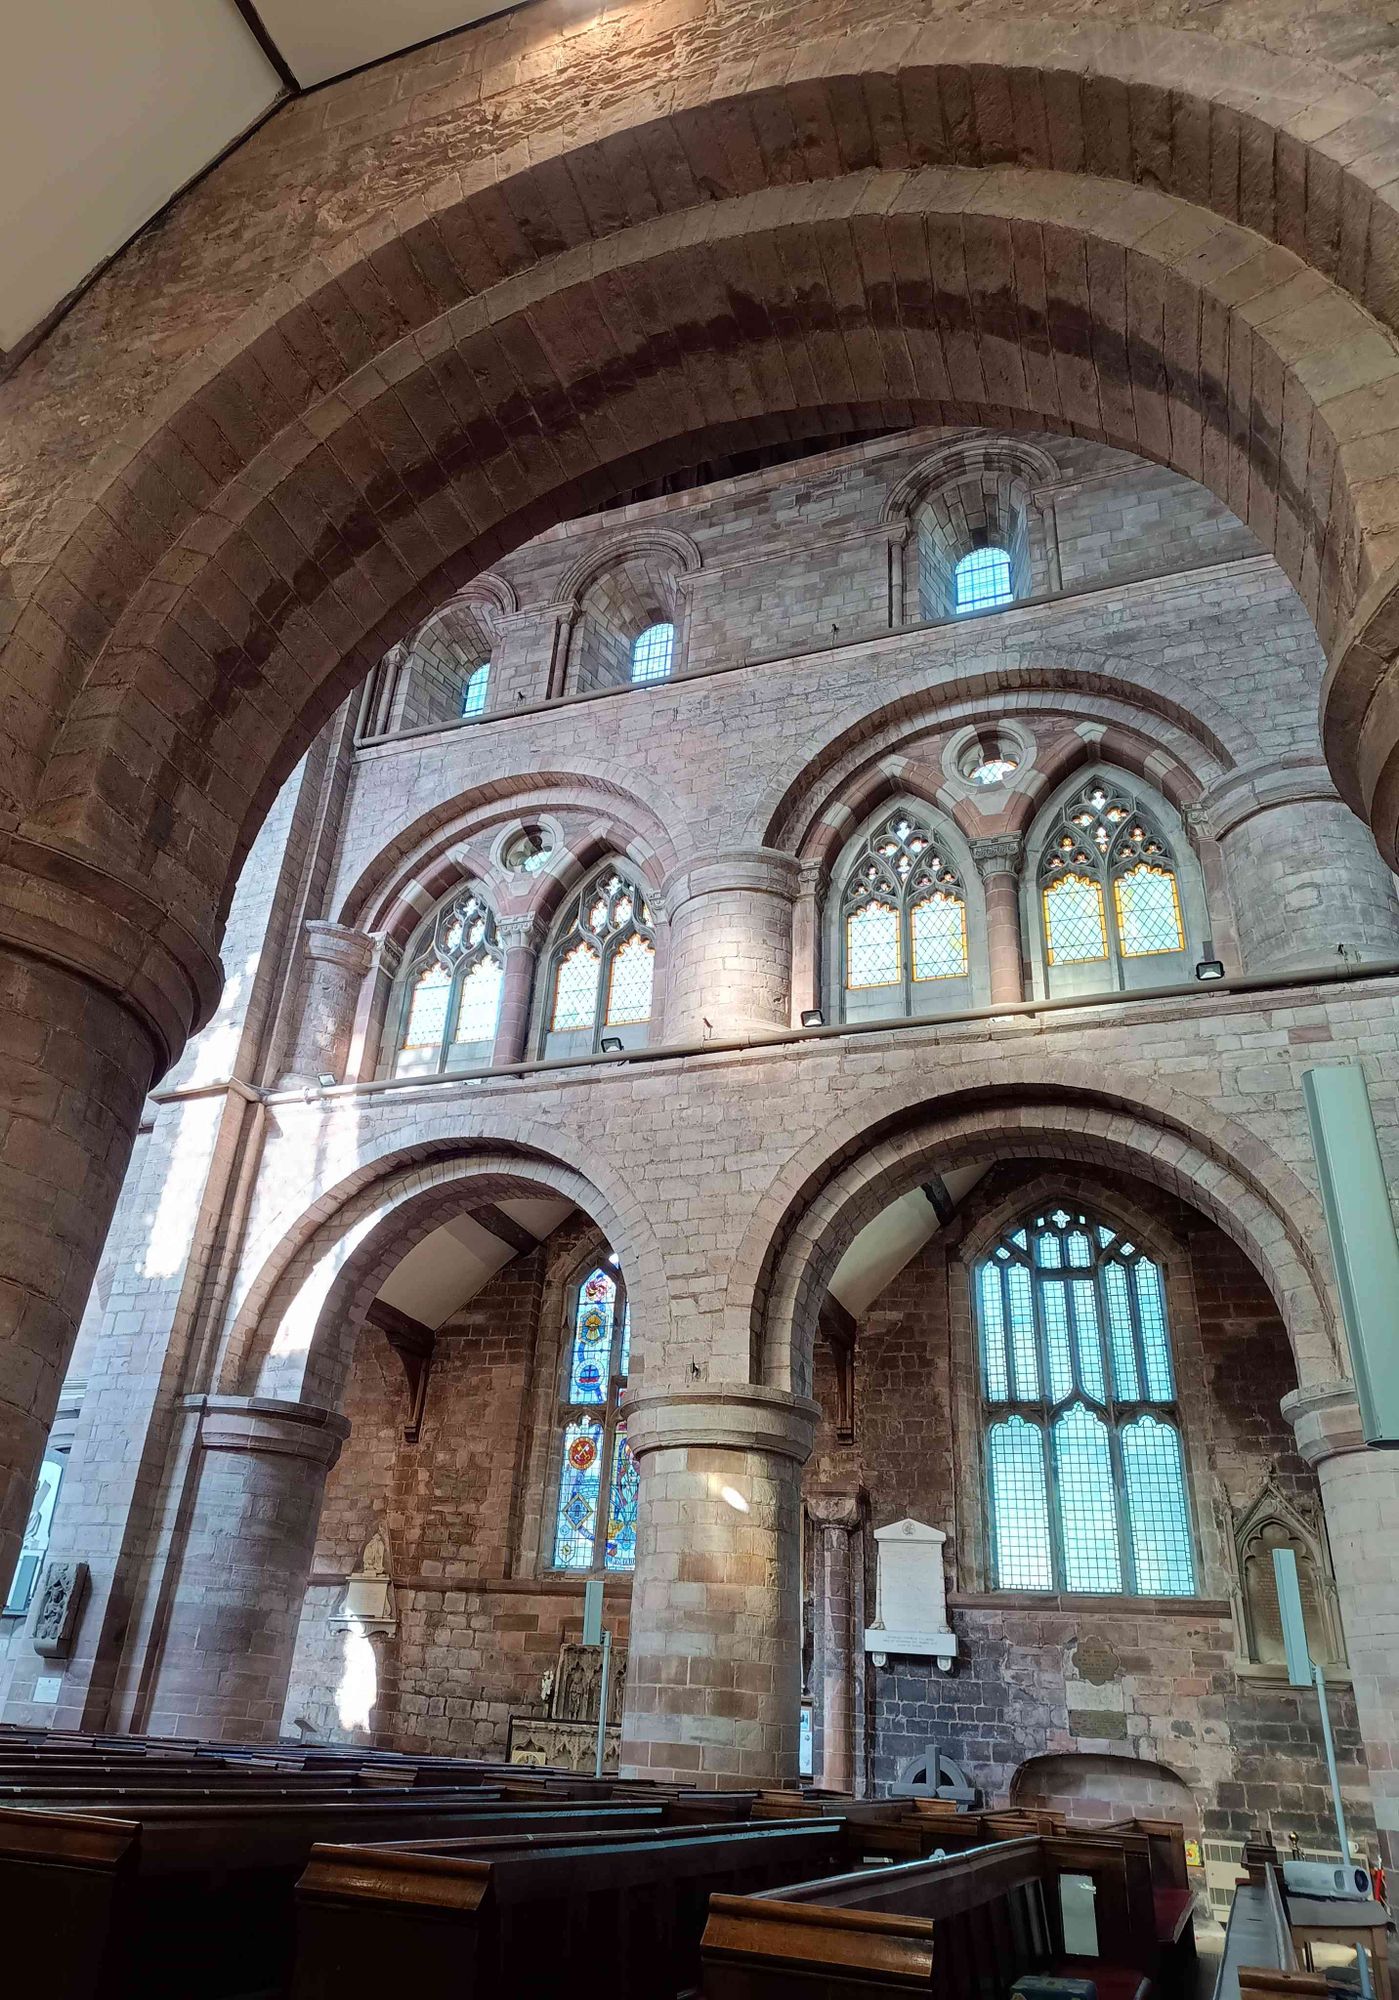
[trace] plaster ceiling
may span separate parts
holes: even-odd
[[[412,1248],[382,1285],[377,1297],[435,1330],[473,1298],[495,1274],[517,1254],[514,1246],[495,1235],[471,1216],[463,1213],[437,1229]],[[540,1241],[547,1237],[573,1209],[567,1200],[541,1197],[506,1200],[499,1205],[502,1211]]]
[[[921,1188],[915,1188],[893,1202],[858,1234],[838,1264],[830,1285],[832,1296],[854,1316],[858,1318],[941,1227],[936,1210]],[[944,1177],[944,1184],[955,1208],[989,1169],[984,1164],[953,1170]]]

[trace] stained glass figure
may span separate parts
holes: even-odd
[[[400,981],[401,999],[394,1074],[424,1074],[489,1062],[500,1006],[504,956],[492,912],[476,888],[465,887],[446,900],[425,926],[407,955]]]
[[[954,572],[954,589],[955,609],[958,615],[997,607],[1014,601],[1009,551],[998,547],[987,547],[970,552],[957,563]]]
[[[940,983],[967,978],[969,963],[965,898],[960,878],[938,846],[929,826],[911,810],[900,809],[878,824],[859,850],[845,884],[841,933],[844,959],[842,982],[846,1012],[869,1012],[850,999],[882,988],[888,996],[873,1011],[913,1013],[915,997],[936,1005]]]
[[[1170,848],[1139,800],[1118,780],[1099,773],[1064,805],[1045,843],[1038,872],[1047,961],[1050,967],[1124,961],[1185,953],[1187,944],[1177,872]]]
[[[619,1410],[630,1360],[630,1317],[623,1280],[607,1259],[584,1272],[571,1292],[558,1422],[559,1453],[553,1533],[553,1566],[574,1571],[626,1570],[634,1567],[638,1477]]]
[[[1161,1268],[1146,1253],[1096,1218],[1061,1205],[1007,1231],[976,1269],[973,1291],[977,1318],[994,1582],[997,1587],[1119,1594],[1192,1596],[1196,1590],[1194,1548]]]
[[[674,626],[666,621],[652,625],[641,632],[633,642],[631,652],[631,678],[634,683],[648,683],[666,679],[671,674],[674,645]]]
[[[552,995],[545,1019],[543,1053],[578,1053],[578,1042],[569,1041],[561,1052],[553,1037],[587,1037],[595,1050],[604,1033],[624,1029],[630,1042],[642,1041],[652,1013],[655,958],[654,932],[645,896],[614,864],[608,864],[586,884],[566,913],[553,954]]]

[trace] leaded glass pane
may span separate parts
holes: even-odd
[[[501,964],[492,958],[483,958],[468,970],[462,979],[454,1041],[462,1043],[484,1042],[494,1036],[499,1010],[503,974]]]
[[[1091,1279],[1078,1279],[1071,1286],[1072,1295],[1076,1359],[1078,1382],[1082,1389],[1098,1403],[1106,1402],[1101,1340],[1096,1289]]]
[[[609,974],[605,1026],[631,1025],[650,1021],[655,952],[649,940],[633,933],[613,955]]]
[[[583,1418],[569,1423],[565,1428],[556,1523],[554,1561],[556,1567],[573,1570],[589,1570],[593,1567],[600,1481],[603,1426],[599,1421]]]
[[[1006,549],[987,547],[970,552],[957,563],[954,573],[955,610],[959,614],[991,608],[1013,601],[1010,557]]]
[[[1058,876],[1044,887],[1042,898],[1049,964],[1085,963],[1107,959],[1107,944],[1102,893],[1099,883],[1087,875],[1071,872]]]
[[[463,692],[461,713],[464,718],[478,716],[485,710],[491,663],[485,662],[474,669],[467,680]]]
[[[440,963],[434,962],[422,971],[413,982],[403,1041],[404,1048],[438,1047],[442,1043],[451,985],[451,972]]]
[[[968,970],[965,906],[959,897],[948,894],[935,894],[914,904],[911,912],[913,975],[916,982],[965,977]]]
[[[1010,1324],[1010,1350],[1014,1382],[1014,1398],[1019,1401],[1037,1400],[1040,1393],[1038,1363],[1035,1334],[1031,1275],[1023,1265],[1011,1265],[1005,1274]]]
[[[1014,1417],[992,1425],[987,1435],[987,1463],[996,1587],[1003,1589],[1048,1590],[1053,1582],[1042,1431],[1022,1418]]]
[[[848,914],[846,926],[846,985],[848,990],[857,990],[897,983],[901,975],[901,962],[898,912],[892,905],[878,901],[870,901]]]
[[[1059,1268],[1063,1261],[1060,1239],[1052,1231],[1044,1230],[1037,1235],[1035,1249],[1036,1263],[1042,1267]]]
[[[1169,1340],[1167,1334],[1159,1270],[1150,1260],[1139,1256],[1133,1267],[1133,1280],[1136,1293],[1146,1377],[1145,1399],[1157,1402],[1172,1402],[1175,1395]]]
[[[1076,1268],[1091,1268],[1094,1260],[1093,1246],[1085,1230],[1080,1229],[1072,1232],[1067,1238],[1068,1260],[1069,1265]]]
[[[1069,1395],[1073,1387],[1073,1371],[1070,1347],[1069,1320],[1065,1286],[1060,1280],[1045,1281],[1041,1289],[1041,1297],[1046,1344],[1049,1400],[1057,1402]]]
[[[1002,1402],[1008,1399],[1009,1391],[1002,1292],[1000,1269],[988,1261],[981,1269],[979,1282],[984,1388],[988,1401]]]
[[[1195,1588],[1193,1549],[1189,1526],[1180,1438],[1173,1427],[1147,1414],[1127,1425],[1120,1434],[1136,1589],[1144,1595],[1192,1596]]]
[[[1122,1569],[1109,1433],[1106,1424],[1079,1403],[1059,1417],[1053,1428],[1054,1466],[1065,1588],[1071,1591],[1121,1592]]]
[[[674,626],[670,623],[657,623],[644,630],[633,642],[631,657],[631,678],[634,683],[649,683],[667,678],[671,670],[674,640]]]
[[[1141,1395],[1126,1271],[1121,1264],[1110,1260],[1104,1267],[1103,1277],[1107,1311],[1115,1397],[1120,1401],[1137,1401]]]
[[[551,1031],[560,1032],[590,1029],[594,1025],[598,995],[599,953],[592,945],[580,940],[559,958],[556,970],[554,1002],[550,1022]]]
[[[1132,957],[1183,951],[1185,944],[1176,879],[1172,870],[1141,861],[1115,877],[1114,894],[1122,955]]]
[[[621,1333],[617,1373],[624,1383],[629,1375],[631,1332],[630,1305],[629,1298],[624,1305],[621,1326]]]
[[[614,1438],[613,1472],[611,1481],[604,1561],[607,1570],[629,1570],[635,1568],[637,1507],[639,1484],[637,1469],[630,1448],[624,1423],[619,1423]]]
[[[616,1284],[607,1272],[599,1268],[591,1273],[579,1288],[567,1400],[572,1403],[600,1403],[606,1400],[610,1368]]]

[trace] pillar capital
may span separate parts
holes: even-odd
[[[542,942],[546,933],[546,926],[535,912],[521,915],[498,916],[496,926],[500,943],[505,950],[533,950]]]
[[[658,1450],[704,1448],[762,1452],[804,1463],[812,1449],[822,1410],[816,1401],[760,1385],[710,1383],[699,1387],[637,1395],[624,1401],[629,1446],[637,1460]]]
[[[1315,1469],[1330,1459],[1367,1450],[1354,1385],[1344,1377],[1291,1391],[1281,1402],[1282,1414],[1293,1427],[1299,1454]]]
[[[302,1458],[329,1471],[351,1429],[347,1418],[320,1406],[271,1398],[220,1396],[192,1396],[186,1399],[185,1408],[199,1412],[199,1441],[204,1450]]]
[[[862,1487],[855,1487],[819,1489],[806,1494],[804,1504],[808,1516],[817,1527],[852,1533],[863,1522],[865,1495]]]
[[[685,903],[697,897],[740,891],[772,895],[793,903],[800,892],[800,867],[793,856],[775,849],[753,848],[693,857],[672,870],[661,885],[659,901],[671,918]]]
[[[353,928],[327,921],[315,920],[305,924],[304,939],[307,956],[318,962],[335,966],[351,977],[361,977],[368,971],[373,959],[376,941],[371,935]]]
[[[972,839],[969,844],[973,859],[979,875],[984,882],[997,875],[1018,874],[1023,860],[1023,840],[1020,834],[1005,834]]]

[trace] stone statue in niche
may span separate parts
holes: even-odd
[[[69,1656],[76,1633],[87,1588],[89,1572],[87,1563],[78,1561],[54,1561],[47,1564],[31,1625],[31,1641],[36,1652],[47,1658],[63,1658]]]
[[[543,1677],[541,1696],[549,1708],[546,1717],[515,1715],[510,1717],[508,1757],[511,1763],[556,1765],[569,1770],[590,1771],[594,1768],[600,1688],[602,1647],[567,1641],[561,1645],[554,1669]],[[611,1658],[604,1746],[604,1770],[616,1770],[619,1756],[621,1713],[627,1663],[627,1648],[614,1645]]]

